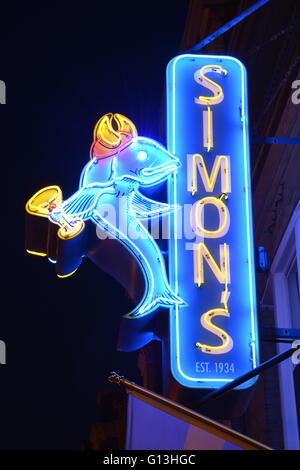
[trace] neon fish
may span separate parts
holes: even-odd
[[[150,217],[169,212],[173,209],[170,205],[151,200],[140,193],[139,187],[150,187],[165,180],[181,166],[179,159],[168,152],[163,146],[151,139],[138,136],[134,124],[127,118],[121,115],[109,113],[100,118],[95,127],[94,138],[90,153],[90,160],[82,172],[78,191],[68,199],[57,206],[49,206],[49,217],[51,221],[61,226],[60,231],[67,235],[68,231],[76,230],[76,221],[90,220],[122,243],[137,259],[142,269],[146,283],[145,293],[137,307],[125,316],[129,318],[136,318],[146,315],[160,307],[169,307],[176,304],[183,305],[183,301],[171,288],[168,282],[164,260],[159,248],[152,237],[141,222],[143,218]],[[138,237],[131,237],[113,222],[109,218],[100,208],[109,203],[115,209],[116,220],[120,220],[121,214],[127,221],[128,232],[139,233]],[[114,120],[117,128],[112,127]],[[119,199],[123,197],[121,205]]]

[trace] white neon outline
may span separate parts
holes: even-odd
[[[140,151],[137,153],[137,157],[140,161],[144,161],[147,160],[148,156],[147,152],[145,151]]]
[[[59,213],[63,215],[66,222],[69,223],[73,221],[73,218],[69,219],[69,215],[65,212],[63,207],[65,202],[68,204],[74,200],[78,196],[80,192],[82,192],[87,188],[94,189],[92,188],[97,188],[97,185],[93,185],[91,184],[89,185],[81,188],[69,198],[65,201],[62,204],[60,209],[59,207]],[[93,210],[96,205],[97,204],[100,197],[103,193],[103,191],[108,191],[112,188],[106,186],[102,187],[103,186],[99,187],[99,193],[96,197],[95,200],[91,206],[88,210],[90,211]],[[88,211],[86,209],[80,212],[76,212],[76,218],[80,217],[82,215]],[[49,218],[52,222],[57,223],[52,219],[50,214]],[[101,192],[100,189],[104,189]],[[85,220],[84,217],[83,220]]]
[[[171,211],[175,211],[177,208],[166,203],[158,203],[161,207],[157,209],[154,209],[149,211],[145,210],[145,211],[141,210],[133,209],[133,212],[139,216],[138,218],[140,219],[143,217],[148,218],[149,216],[154,217],[157,215],[163,215]],[[142,198],[145,202],[146,205],[147,201],[151,204],[155,205],[157,202],[143,195],[142,194]],[[134,193],[137,194],[137,192]]]
[[[253,369],[257,366],[258,357],[256,323],[255,318],[256,314],[256,310],[254,306],[254,282],[255,284],[252,253],[253,251],[253,244],[251,236],[251,231],[252,223],[250,220],[250,203],[249,198],[250,176],[250,163],[246,156],[249,154],[245,114],[245,86],[246,80],[244,66],[239,60],[231,56],[224,56],[188,54],[183,54],[176,57],[170,65],[171,69],[172,95],[171,93],[171,108],[172,112],[171,121],[171,132],[172,140],[168,134],[168,141],[171,141],[171,152],[176,155],[175,128],[176,101],[175,98],[175,70],[177,62],[183,58],[203,58],[231,60],[237,63],[241,70],[241,80],[242,88],[241,92],[242,102],[241,112],[242,110],[243,142],[243,153],[245,173],[246,216],[248,259],[249,287],[250,297],[251,323],[251,339],[252,357]],[[175,340],[175,345],[177,370],[182,377],[188,381],[193,382],[230,382],[234,379],[204,379],[200,377],[190,377],[183,373],[180,362],[179,323],[178,306],[175,305],[175,323],[176,327]],[[178,245],[176,236],[177,230],[177,215],[175,210],[174,217],[174,259],[175,293],[178,294]],[[176,173],[174,173],[173,182],[173,195],[174,205],[177,206],[177,182]]]

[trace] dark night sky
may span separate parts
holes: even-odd
[[[47,185],[58,184],[68,196],[77,188],[80,172],[88,157],[93,127],[99,117],[110,111],[122,113],[134,121],[140,134],[162,140],[165,68],[169,60],[178,53],[186,15],[188,0],[169,0],[145,2],[99,1],[95,2],[47,2],[14,4],[1,14],[0,42],[1,46],[0,79],[7,83],[7,104],[0,107],[0,151],[4,167],[2,199],[5,214],[2,220],[2,306],[0,316],[0,339],[7,343],[7,365],[0,368],[0,448],[78,448],[81,439],[87,438],[91,425],[97,421],[96,394],[105,385],[108,373],[113,369],[133,379],[138,376],[135,353],[116,353],[116,341],[120,314],[127,310],[123,289],[86,259],[75,276],[63,280],[56,278],[52,265],[43,259],[27,255],[24,250],[25,201],[37,190]]]

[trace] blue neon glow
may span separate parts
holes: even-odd
[[[172,372],[176,380],[185,386],[197,388],[216,388],[230,381],[257,366],[258,360],[258,350],[252,225],[248,131],[246,71],[242,63],[234,57],[187,54],[176,57],[169,63],[167,73],[168,127],[168,147],[172,154],[176,154],[181,159],[182,169],[168,184],[169,202],[175,205],[192,204],[202,197],[207,196],[203,187],[194,198],[187,190],[187,175],[186,162],[187,154],[201,153],[210,169],[216,155],[231,155],[232,191],[227,203],[230,212],[231,222],[228,234],[221,239],[207,240],[207,245],[216,259],[218,244],[225,242],[230,245],[231,275],[229,306],[230,318],[220,318],[215,324],[230,334],[234,341],[234,348],[224,355],[208,355],[194,348],[195,341],[201,341],[207,344],[218,345],[216,337],[202,328],[200,321],[201,314],[218,305],[220,285],[216,284],[212,275],[205,287],[198,288],[193,281],[193,255],[191,250],[186,250],[186,239],[177,239],[178,217],[175,211],[172,217],[173,237],[170,243],[169,255],[170,283],[177,295],[185,299],[189,307],[181,310],[175,306],[170,312],[171,346],[171,364]],[[211,64],[217,64],[229,71],[225,81],[212,76],[223,88],[225,101],[213,107],[214,149],[207,154],[203,146],[203,107],[194,103],[194,97],[207,92],[194,81],[194,73],[202,67]],[[217,182],[216,191],[221,189]]]
[[[141,222],[142,218],[156,216],[173,210],[172,206],[152,200],[142,195],[139,191],[140,186],[151,187],[156,184],[163,182],[181,166],[179,160],[158,143],[151,139],[143,137],[134,137],[129,144],[119,150],[117,148],[104,158],[92,158],[84,168],[80,180],[79,190],[50,213],[50,220],[56,224],[61,225],[78,217],[83,220],[89,219],[98,226],[112,235],[129,250],[139,263],[143,272],[146,286],[144,295],[138,306],[125,317],[130,318],[137,318],[148,314],[160,307],[169,307],[173,305],[184,305],[183,301],[171,288],[168,281],[163,257],[157,244]],[[118,220],[122,219],[118,226],[111,221],[107,215],[102,214],[101,207],[108,204],[114,208]],[[131,228],[133,233],[139,233],[138,238],[129,235]],[[121,207],[120,198],[125,198]],[[122,229],[125,225],[127,230]]]
[[[142,161],[145,161],[147,158],[148,157],[147,152],[143,151],[139,151],[137,154],[137,158]]]

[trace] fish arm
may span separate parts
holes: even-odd
[[[61,225],[75,218],[85,220],[91,217],[100,197],[104,193],[110,192],[114,191],[113,187],[105,187],[105,188],[101,185],[94,185],[90,187],[86,185],[80,189],[69,198],[63,202],[60,206],[51,211],[50,215],[50,219],[55,223]]]
[[[135,214],[138,218],[144,218],[163,215],[173,212],[177,207],[169,204],[165,203],[158,202],[147,197],[141,194],[139,191],[135,190],[134,195],[131,202],[132,204],[132,209]]]

